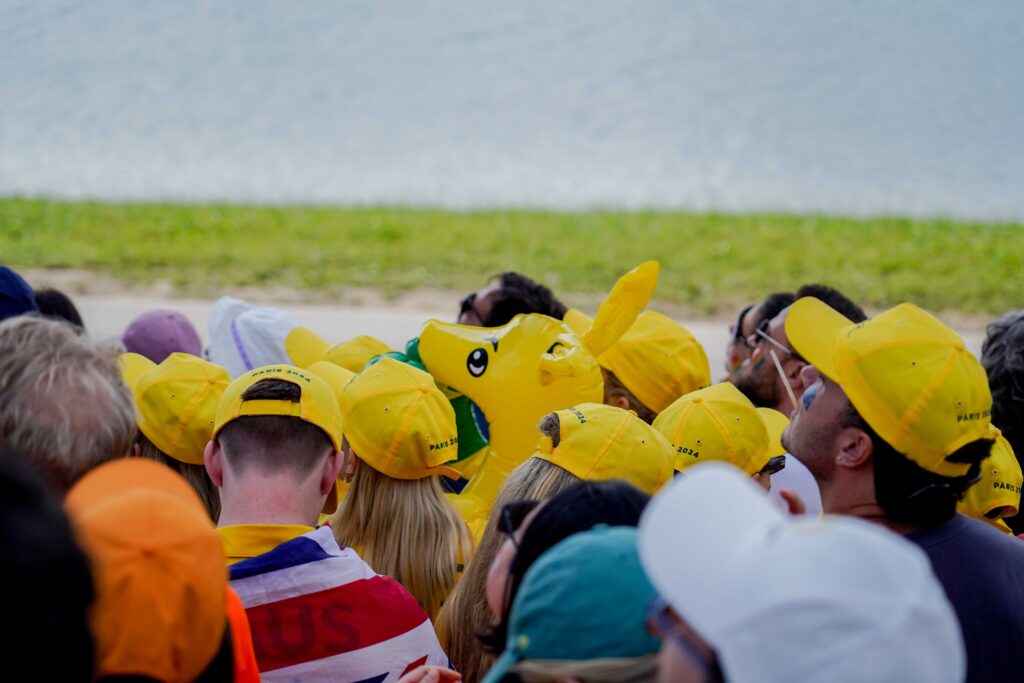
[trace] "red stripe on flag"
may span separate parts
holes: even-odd
[[[426,664],[428,658],[426,654],[424,656],[417,660],[409,664],[402,673],[401,676],[403,676],[418,667]]]
[[[331,589],[246,609],[252,631],[254,647],[260,671],[268,671],[358,650],[396,637],[420,625],[429,618],[402,586],[389,577],[379,576],[368,579],[362,579]]]

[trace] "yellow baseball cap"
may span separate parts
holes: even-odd
[[[903,303],[857,325],[814,297],[806,297],[794,302],[785,320],[786,333],[793,347],[824,375],[841,386],[855,409],[886,443],[926,470],[944,477],[964,476],[971,465],[946,461],[946,457],[968,443],[981,439],[991,439],[990,422],[992,400],[985,371],[973,354],[967,350],[961,337],[933,316],[914,305]]]
[[[673,477],[671,445],[662,435],[630,411],[602,404],[584,403],[564,410],[556,411],[560,424],[560,443],[555,447],[550,437],[542,436],[534,456],[559,466],[583,480],[596,481],[612,479],[623,479],[652,495]]]
[[[285,349],[293,363],[301,367],[308,367],[313,363],[319,361],[329,361],[354,373],[361,371],[372,358],[393,351],[387,344],[371,336],[361,335],[334,346],[306,327],[296,327],[288,335],[285,341]]]
[[[1005,529],[1005,523],[998,525],[1001,520],[988,517],[988,513],[996,509],[1003,508],[999,517],[1012,517],[1018,514],[1024,477],[1021,467],[1009,443],[997,428],[992,427],[992,432],[995,439],[990,456],[981,463],[981,479],[970,487],[957,506],[958,511],[967,516],[987,522]]]
[[[709,385],[711,381],[709,362],[702,346],[687,329],[671,318],[652,310],[643,310],[631,327],[615,342],[597,357],[598,363],[618,377],[626,387],[648,408],[658,414],[679,396]],[[574,309],[570,309],[563,320],[581,337],[591,328],[594,320]]]
[[[215,415],[221,397],[231,381],[226,371],[222,367],[187,353],[173,353],[157,365],[141,354],[127,353],[121,356],[122,375],[132,392],[139,416],[138,428],[161,451],[181,462],[202,466],[204,450],[213,433]]]
[[[336,397],[328,383],[312,372],[288,365],[271,365],[254,369],[240,376],[231,383],[222,396],[216,415],[212,439],[216,437],[225,426],[237,418],[245,416],[287,416],[296,417],[320,428],[329,438],[335,450],[340,450],[342,429],[341,417]],[[300,387],[300,400],[296,402],[285,400],[243,400],[242,396],[246,390],[259,382],[268,379],[284,380]],[[337,487],[333,486],[322,509],[325,514],[332,514],[337,509]]]
[[[455,414],[448,399],[437,387],[431,375],[392,358],[383,358],[358,374],[347,383],[341,396],[341,410],[345,423],[345,435],[355,454],[375,470],[395,479],[420,479],[434,475],[460,476],[453,470],[443,465],[457,459],[458,441]]]
[[[668,439],[673,449],[675,470],[682,471],[696,463],[717,460],[728,462],[750,475],[760,472],[770,459],[785,452],[781,445],[781,435],[789,420],[777,411],[766,408],[758,408],[730,382],[723,382],[682,396],[660,413],[652,426]]]

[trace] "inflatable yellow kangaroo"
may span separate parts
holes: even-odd
[[[518,315],[501,328],[471,327],[431,320],[424,324],[418,343],[419,358],[437,381],[467,396],[482,410],[490,425],[490,443],[488,451],[472,457],[484,459],[459,498],[464,499],[460,509],[469,519],[489,508],[508,474],[535,451],[538,440],[537,424],[544,415],[579,403],[603,401],[603,379],[595,357],[612,344],[631,326],[650,298],[660,270],[657,261],[647,261],[622,277],[597,312],[593,325],[581,340],[564,322],[539,314]],[[463,507],[474,506],[477,513],[471,513]]]

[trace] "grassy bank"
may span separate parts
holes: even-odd
[[[0,261],[18,267],[86,269],[142,283],[165,279],[186,294],[216,294],[233,285],[270,285],[324,290],[346,285],[372,286],[391,293],[420,286],[474,289],[489,275],[507,269],[521,270],[560,291],[604,292],[620,273],[647,258],[660,259],[663,269],[656,297],[685,304],[704,314],[730,310],[767,292],[814,281],[831,283],[867,306],[883,306],[907,299],[932,309],[992,314],[1024,306],[1024,226],[894,218],[851,219],[825,216],[688,214],[676,212],[634,212],[448,211],[392,208],[300,208],[88,203],[0,199]]]

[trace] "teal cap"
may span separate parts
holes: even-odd
[[[505,651],[485,677],[482,683],[498,683],[520,659],[585,661],[595,659],[637,657],[658,651],[661,645],[646,629],[648,607],[657,595],[642,569],[637,548],[637,530],[632,527],[608,527],[603,525],[569,537],[543,554],[527,571],[511,608],[508,639]]]

